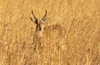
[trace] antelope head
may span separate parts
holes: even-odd
[[[41,35],[44,29],[44,24],[46,19],[45,18],[47,14],[47,10],[45,10],[45,13],[42,19],[40,20],[38,20],[38,19],[34,14],[32,9],[32,14],[34,18],[34,21],[31,17],[31,21],[33,21],[36,25],[36,32],[40,32]]]

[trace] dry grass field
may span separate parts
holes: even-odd
[[[0,0],[0,65],[100,65],[100,0]],[[36,24],[31,21],[29,17],[33,17],[31,11],[33,10],[37,18],[40,20],[43,16],[45,12],[45,10],[47,10],[47,14],[45,24],[44,23],[45,29],[42,37],[38,37],[39,35],[35,33],[36,28]]]

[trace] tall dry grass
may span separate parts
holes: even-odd
[[[100,65],[100,0],[0,0],[0,65]],[[34,12],[39,19],[41,19],[41,18],[44,14],[45,9],[47,9],[48,13],[46,19],[47,19],[46,22],[45,26],[46,26],[44,34],[45,35],[41,38],[37,38],[38,35],[35,35],[35,31],[36,25],[28,18],[33,15],[31,15],[31,11],[33,8]]]

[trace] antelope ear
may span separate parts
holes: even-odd
[[[44,24],[46,22],[43,20],[40,21]]]
[[[47,19],[44,19],[41,21],[46,22]]]
[[[35,23],[37,22],[35,21],[30,17],[31,21],[33,21]]]

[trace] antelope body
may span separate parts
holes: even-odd
[[[33,39],[33,43],[35,43],[35,49],[37,49],[38,48],[39,49],[39,48],[42,48],[43,45],[43,42],[45,42],[44,40],[45,40],[49,42],[50,40],[52,41],[55,37],[57,41],[59,40],[60,41],[62,37],[64,37],[64,35],[63,35],[63,30],[61,26],[56,24],[56,25],[51,25],[51,26],[47,27],[44,26],[44,24],[46,19],[45,18],[47,13],[47,10],[45,10],[45,14],[41,20],[38,20],[34,14],[32,9],[32,14],[34,18],[34,20],[31,18],[32,21],[36,24],[36,30],[35,30],[34,39]],[[43,36],[45,36],[43,37]],[[58,40],[57,39],[58,39]],[[60,39],[60,40],[59,39]]]

